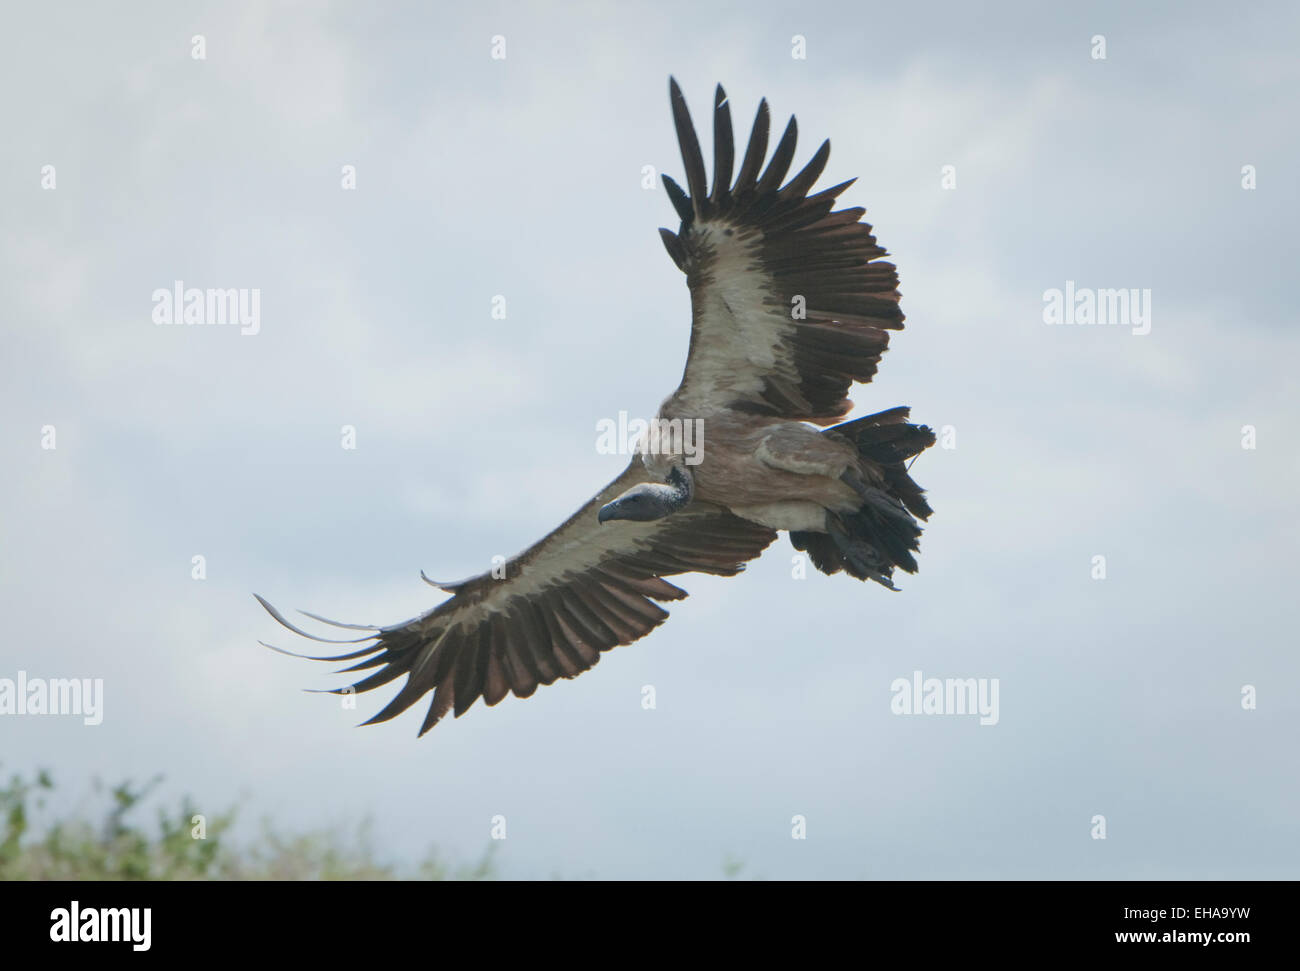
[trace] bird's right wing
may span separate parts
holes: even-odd
[[[662,578],[688,572],[733,576],[775,539],[776,532],[701,501],[663,519],[642,523],[619,520],[602,524],[596,519],[599,508],[636,484],[650,480],[637,456],[624,472],[551,534],[494,570],[455,584],[434,584],[454,595],[417,619],[389,627],[334,624],[368,633],[348,643],[370,642],[354,651],[317,660],[357,662],[344,671],[379,669],[339,692],[371,690],[406,675],[406,683],[388,705],[366,723],[385,721],[406,710],[431,691],[434,695],[419,734],[426,732],[451,710],[457,718],[481,696],[490,707],[512,692],[523,699],[540,685],[575,676],[596,664],[602,651],[643,638],[669,615],[655,601],[684,599],[686,592]],[[257,597],[277,621],[296,633],[322,641],[290,623],[272,605]]]

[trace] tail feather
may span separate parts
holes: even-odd
[[[845,568],[844,558],[835,542],[828,533],[809,531],[790,531],[789,536],[795,549],[807,553],[814,566],[821,572],[830,575],[840,572]]]
[[[808,553],[815,567],[823,573],[834,574],[843,570],[860,580],[870,579],[893,590],[892,574],[895,567],[914,574],[918,568],[913,552],[918,551],[921,529],[915,518],[926,520],[932,512],[922,490],[910,476],[906,463],[936,442],[931,428],[906,423],[911,409],[900,407],[828,428],[822,433],[845,438],[856,446],[861,457],[879,473],[884,488],[866,483],[853,469],[845,473],[844,481],[855,489],[863,501],[858,510],[847,514],[827,513],[826,532],[796,531],[789,533],[794,548]]]

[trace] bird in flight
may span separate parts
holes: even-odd
[[[419,733],[423,735],[451,711],[458,718],[481,697],[491,707],[511,692],[523,699],[560,678],[571,678],[596,665],[602,652],[646,636],[669,616],[658,603],[683,599],[687,592],[664,578],[694,572],[733,577],[783,531],[823,574],[841,572],[891,588],[894,569],[915,572],[920,526],[932,511],[907,464],[936,440],[929,428],[908,423],[909,408],[899,407],[843,423],[853,382],[870,382],[893,331],[903,329],[897,274],[858,208],[831,209],[853,180],[810,194],[829,157],[827,140],[798,174],[782,185],[794,157],[798,127],[792,116],[768,163],[769,109],[761,100],[737,174],[729,101],[719,85],[713,105],[713,176],[710,190],[700,146],[680,87],[670,78],[671,108],[685,170],[686,190],[665,175],[662,182],[681,221],[677,232],[659,229],[669,256],[688,279],[693,325],[684,373],[623,472],[549,535],[494,570],[456,583],[430,583],[452,596],[415,619],[387,627],[341,624],[307,613],[313,620],[364,633],[350,640],[326,640],[295,626],[259,595],[258,600],[286,628],[317,641],[363,646],[315,661],[355,662],[342,670],[372,672],[334,693],[369,691],[406,676],[400,691],[367,724],[389,720],[433,693]]]

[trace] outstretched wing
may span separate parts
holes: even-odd
[[[688,193],[665,175],[663,181],[682,222],[678,233],[660,229],[668,253],[687,276],[692,298],[693,323],[688,362],[674,401],[687,413],[704,414],[719,407],[827,425],[851,409],[847,394],[853,382],[869,382],[888,343],[889,331],[903,328],[895,265],[877,259],[885,255],[858,207],[831,212],[836,198],[854,179],[809,196],[829,157],[829,141],[823,143],[805,168],[781,187],[795,152],[797,125],[792,117],[762,176],[770,119],[766,102],[761,102],[736,182],[731,182],[734,151],[729,105],[721,85],[716,90],[714,110],[714,180],[709,193],[700,146],[679,86],[670,79],[672,109],[686,172]]]
[[[601,652],[642,638],[669,616],[655,601],[681,600],[687,593],[662,578],[692,571],[732,577],[772,542],[777,533],[711,504],[696,502],[667,518],[652,522],[597,522],[598,508],[637,483],[649,480],[638,456],[625,471],[555,531],[496,570],[451,585],[434,584],[454,595],[424,615],[393,627],[338,626],[369,632],[363,638],[332,643],[369,643],[349,653],[311,659],[341,662],[358,661],[344,671],[380,669],[338,692],[371,690],[406,675],[406,683],[388,705],[365,724],[390,720],[433,691],[433,697],[419,734],[424,734],[450,710],[457,718],[481,696],[490,707],[510,693],[526,699],[540,686],[577,675],[598,663]],[[290,623],[264,599],[257,598],[276,620],[297,633],[320,640]]]

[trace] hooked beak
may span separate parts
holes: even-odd
[[[623,520],[637,522],[645,522],[661,519],[684,507],[691,500],[693,492],[690,480],[675,470],[670,475],[671,484],[655,483],[642,483],[634,486],[599,509],[597,519],[602,524],[611,520]]]

